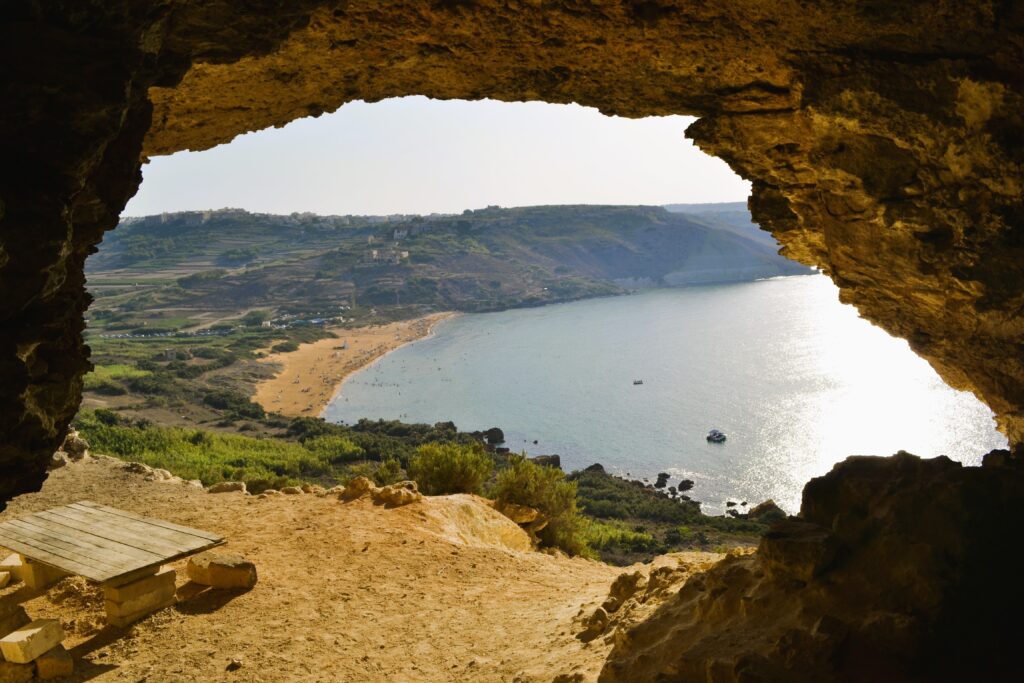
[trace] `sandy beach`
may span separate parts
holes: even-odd
[[[344,378],[398,347],[426,336],[438,322],[453,317],[454,313],[442,312],[411,320],[360,328],[333,328],[329,330],[338,336],[303,345],[295,352],[270,354],[260,362],[277,364],[281,369],[275,377],[258,384],[253,400],[266,410],[288,416],[318,416],[326,407]]]

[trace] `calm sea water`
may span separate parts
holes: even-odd
[[[967,464],[977,464],[984,453],[1007,443],[995,429],[991,411],[971,395],[950,389],[906,344],[859,318],[854,308],[838,303],[837,290],[825,276],[803,276],[727,285],[683,288],[496,313],[463,316],[440,325],[433,336],[396,350],[348,379],[323,414],[328,420],[351,422],[363,417],[425,422],[452,420],[464,431],[501,426],[511,448],[534,454],[558,453],[567,472],[598,462],[611,472],[653,479],[659,471],[696,481],[691,496],[702,501],[707,512],[721,511],[726,500],[759,502],[770,497],[790,512],[797,511],[803,484],[850,454],[888,455],[902,449],[924,456],[944,454]],[[708,444],[704,437],[710,428],[719,428],[729,435],[725,444]]]

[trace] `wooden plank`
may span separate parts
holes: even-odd
[[[126,517],[158,526],[168,529],[201,537],[210,541],[218,542],[225,540],[222,536],[209,532],[193,528],[172,523],[165,520],[147,517],[123,510],[102,505],[91,501],[83,500],[73,504],[73,506],[88,506],[108,513]]]
[[[94,580],[101,581],[109,579],[109,573],[88,565],[84,565],[72,559],[53,553],[33,542],[10,536],[4,529],[0,529],[0,540],[5,546],[30,559],[51,566],[68,573],[77,574]]]
[[[117,530],[118,534],[132,536],[137,539],[159,544],[165,544],[170,552],[177,552],[183,549],[197,547],[211,541],[207,539],[161,528],[141,522],[109,514],[102,511],[86,507],[64,506],[53,510],[58,513],[73,516],[100,525]]]
[[[17,529],[20,533],[29,534],[41,541],[46,541],[58,547],[63,547],[80,555],[113,568],[128,567],[136,567],[141,562],[149,563],[158,561],[159,557],[153,554],[132,550],[133,554],[124,553],[125,546],[111,543],[106,547],[101,547],[87,539],[96,537],[83,535],[69,536],[67,530],[53,529],[45,520],[30,518],[12,520],[4,524],[9,528]]]
[[[106,524],[99,520],[91,519],[80,513],[64,508],[54,508],[54,509],[37,513],[35,515],[85,533],[90,534],[162,556],[175,553],[179,551],[178,547],[168,543],[146,538],[119,528]]]
[[[28,525],[42,532],[50,533],[63,539],[70,540],[79,545],[101,552],[119,555],[126,561],[130,560],[136,563],[141,562],[153,562],[162,555],[131,547],[93,534],[85,533],[54,521],[48,520],[36,515],[30,515],[25,517],[11,520],[10,524]]]
[[[16,525],[14,520],[4,525],[3,530],[27,541],[42,544],[52,552],[57,553],[81,563],[105,570],[117,571],[122,570],[123,565],[115,560],[105,559],[74,543],[37,530]]]

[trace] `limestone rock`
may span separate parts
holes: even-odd
[[[9,571],[0,571],[0,589],[4,588],[11,582],[12,576]]]
[[[89,444],[76,430],[70,429],[66,436],[61,449],[66,452],[71,460],[77,461],[82,459],[88,455]]]
[[[780,522],[765,535],[755,555],[731,555],[704,573],[693,576],[652,614],[617,640],[601,675],[601,681],[654,680],[665,676],[703,681],[706,671],[715,671],[715,681],[766,680],[998,680],[1016,677],[1017,616],[1024,607],[1024,596],[1014,562],[994,561],[988,550],[1024,531],[1024,512],[1017,502],[1024,497],[1024,471],[961,466],[943,457],[926,461],[902,452],[889,458],[851,457],[805,487],[800,516]],[[976,631],[964,632],[963,624],[983,625]]]
[[[0,604],[0,637],[5,636],[14,631],[21,628],[31,622],[31,621],[24,607],[11,601],[11,603],[5,607]]]
[[[63,451],[57,451],[52,455],[48,465],[48,469],[52,470],[64,467],[70,463],[70,459],[67,453]]]
[[[521,525],[531,524],[537,521],[541,516],[540,511],[530,507],[508,502],[504,502],[496,501],[495,506],[496,509],[514,522]]]
[[[284,487],[279,491],[283,494],[288,495],[300,495],[304,493],[301,487],[295,486],[286,486],[288,487]]]
[[[339,496],[340,500],[351,501],[368,494],[372,494],[377,488],[373,482],[368,477],[359,476],[350,481]]]
[[[784,520],[788,517],[785,512],[775,504],[773,500],[769,499],[755,506],[748,511],[747,518],[753,521],[757,521],[766,524],[774,524]]]
[[[422,500],[423,496],[418,490],[417,484],[413,481],[407,480],[379,488],[376,488],[371,491],[372,500],[376,503],[392,507],[397,507],[407,505]]]
[[[127,462],[123,464],[123,469],[128,472],[145,475],[149,475],[153,473],[153,468],[143,463],[137,462]]]
[[[302,492],[308,494],[316,495],[318,496],[322,495],[325,491],[324,487],[319,485],[309,484],[303,484],[301,487]]]
[[[192,557],[189,561],[187,567],[187,574],[190,580],[200,584],[220,588],[235,588],[248,589],[253,587],[257,581],[257,573],[255,565],[239,555],[213,551],[208,551]]]
[[[247,493],[246,485],[244,482],[236,481],[226,481],[213,484],[207,488],[208,493],[224,493],[239,492],[243,494]]]
[[[10,662],[25,664],[30,663],[49,650],[60,644],[65,637],[59,621],[51,619],[38,619],[0,638],[0,651],[5,659]]]

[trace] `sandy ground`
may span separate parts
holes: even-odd
[[[268,355],[262,362],[277,364],[282,369],[274,378],[259,383],[253,399],[269,412],[275,412],[288,416],[317,416],[326,407],[344,378],[392,350],[428,335],[435,324],[456,314],[446,312],[385,325],[351,329],[337,328],[329,330],[338,336],[303,345],[295,352]]]
[[[599,605],[622,568],[523,549],[524,532],[473,496],[435,497],[402,508],[384,509],[364,500],[347,503],[311,495],[252,497],[237,493],[213,494],[182,484],[150,482],[112,458],[87,459],[53,472],[41,492],[15,498],[0,519],[86,499],[222,534],[229,540],[225,550],[243,554],[257,565],[260,582],[249,592],[206,590],[185,581],[184,562],[178,562],[178,603],[124,630],[105,626],[100,590],[78,577],[67,578],[24,605],[32,618],[60,618],[68,634],[65,644],[75,658],[75,680],[124,681],[492,681],[551,682],[557,674],[582,674],[577,680],[593,681],[611,646],[602,642],[580,643],[574,618],[583,606]],[[233,658],[243,662],[238,671],[225,670]]]

